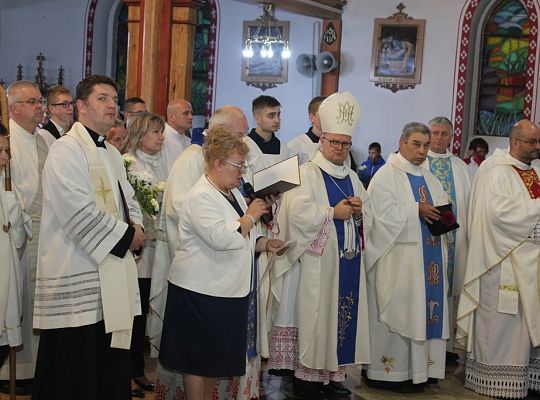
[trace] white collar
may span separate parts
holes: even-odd
[[[58,131],[61,137],[62,136],[63,136],[65,132],[65,130],[57,123],[51,118],[50,121],[54,124]]]
[[[34,130],[34,132],[29,132],[27,131],[21,126],[12,119],[10,119],[9,122],[9,126],[10,130],[14,130],[19,132],[24,139],[29,140],[35,140],[35,132],[37,128],[37,126]]]
[[[413,164],[407,160],[399,153],[392,153],[386,162],[390,164],[407,173],[418,176],[423,176],[426,169],[421,166],[417,166]]]
[[[339,165],[334,164],[325,158],[319,148],[315,153],[315,154],[310,161],[316,164],[320,168],[327,173],[335,178],[342,179],[349,175],[349,168],[345,164]]]
[[[533,168],[533,164],[528,165],[517,159],[508,153],[507,155],[498,157],[494,161],[495,165],[510,165],[515,166],[523,170],[529,170]]]
[[[428,152],[428,156],[434,158],[449,158],[453,156],[455,156],[447,149],[445,153],[436,153],[430,150]]]

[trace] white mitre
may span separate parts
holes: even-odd
[[[352,136],[359,122],[361,113],[359,104],[355,97],[349,92],[331,94],[320,105],[318,112],[323,133],[332,133]]]

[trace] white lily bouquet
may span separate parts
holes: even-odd
[[[132,168],[136,163],[135,159],[132,156],[124,155],[124,164],[126,168],[128,179],[134,190],[136,198],[140,206],[145,212],[151,216],[156,216],[160,210],[160,203],[158,200],[162,197],[165,186],[165,181],[159,181],[156,182],[152,175],[143,170],[136,170]]]

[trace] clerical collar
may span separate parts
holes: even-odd
[[[342,179],[349,175],[350,170],[345,164],[341,165],[337,165],[326,159],[323,155],[319,149],[314,154],[310,161],[317,165],[321,169],[330,175],[338,179]]]
[[[452,156],[454,154],[450,153],[447,149],[445,153],[437,153],[430,150],[428,150],[428,156],[432,157],[433,158],[447,158]]]
[[[106,148],[105,143],[105,136],[102,136],[97,133],[86,126],[84,126],[90,135],[92,139],[96,145],[96,147],[99,147]]]
[[[425,167],[415,165],[406,159],[399,153],[394,153],[389,156],[387,163],[395,166],[404,172],[412,174],[418,176],[423,175],[423,170],[425,170]]]
[[[319,137],[313,133],[312,128],[311,126],[308,131],[305,133],[310,139],[313,143],[319,143]]]
[[[510,154],[509,155],[511,160],[515,162],[512,164],[516,166],[519,168],[524,170],[528,170],[532,168],[532,163],[527,164],[520,160],[514,157]]]
[[[259,135],[253,127],[248,136],[255,142],[262,152],[264,154],[280,154],[280,140],[276,137],[274,133],[272,133],[272,137],[268,140],[266,140]]]

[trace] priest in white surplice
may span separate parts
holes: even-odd
[[[191,104],[187,101],[182,99],[176,99],[168,103],[167,110],[167,121],[165,125],[164,133],[165,139],[163,144],[162,155],[164,161],[167,167],[167,174],[169,174],[172,168],[174,163],[178,157],[190,144],[190,138],[186,135],[192,127],[192,121],[193,117]]]
[[[320,147],[311,160],[300,167],[302,185],[284,194],[278,221],[280,228],[279,238],[298,242],[285,256],[277,261],[272,270],[272,290],[279,305],[272,332],[270,351],[269,368],[294,370],[295,378],[293,382],[295,394],[309,400],[340,396],[347,396],[351,393],[339,382],[345,381],[345,366],[370,363],[367,298],[363,253],[364,246],[363,233],[369,230],[371,220],[370,201],[356,173],[344,164],[352,144],[352,135],[358,123],[360,114],[358,102],[349,92],[330,95],[320,106],[319,111],[323,132]]]
[[[491,170],[486,172],[483,182],[475,182],[475,209],[471,210],[469,250],[463,290],[459,303],[456,339],[467,345],[470,352],[467,362],[465,386],[483,395],[507,398],[525,398],[529,389],[540,391],[540,297],[539,290],[540,228],[540,170],[534,161],[539,157],[540,141],[540,128],[526,119],[514,125],[510,134],[510,149],[508,155],[503,154],[491,159]]]
[[[131,373],[129,351],[134,316],[140,314],[140,307],[136,265],[131,250],[138,250],[144,241],[141,210],[134,198],[134,192],[127,179],[123,159],[115,148],[104,141],[106,133],[114,123],[117,113],[117,95],[115,83],[107,76],[92,75],[79,82],[76,91],[78,122],[52,146],[43,171],[43,219],[39,252],[34,317],[34,328],[42,329],[32,399],[73,399],[94,400],[131,398],[130,381]]]
[[[298,159],[300,165],[310,160],[315,154],[319,148],[319,142],[322,131],[320,120],[318,113],[319,106],[326,97],[322,96],[315,96],[310,102],[308,106],[308,117],[312,125],[308,130],[308,131],[295,137],[289,141],[286,145],[288,149],[288,158],[294,155],[298,155]],[[350,152],[345,161],[345,165],[350,168],[351,166],[351,156]]]
[[[319,106],[326,97],[322,96],[315,96],[310,102],[308,106],[308,117],[312,125],[306,133],[296,136],[287,143],[290,155],[298,154],[299,163],[302,164],[310,160],[311,158],[319,148],[319,141],[322,131],[320,120],[318,113]]]
[[[387,162],[371,180],[368,190],[372,207],[374,221],[367,247],[366,264],[368,271],[368,292],[372,364],[367,369],[368,383],[374,386],[402,392],[411,392],[422,390],[420,384],[431,378],[444,379],[446,342],[449,337],[447,295],[446,236],[431,236],[426,224],[439,219],[439,212],[434,206],[449,204],[448,196],[437,178],[422,166],[427,156],[430,140],[430,129],[424,124],[413,122],[405,125],[399,143],[399,153],[390,155]]]
[[[2,256],[2,265],[0,269],[0,366],[2,366],[8,354],[10,347],[16,347],[22,344],[21,320],[22,314],[22,303],[21,270],[18,253],[26,238],[26,234],[21,209],[13,191],[4,191],[4,172],[9,156],[9,148],[6,128],[0,123],[0,252]]]
[[[47,144],[36,129],[43,116],[43,101],[39,89],[33,82],[25,81],[17,81],[8,87],[7,92],[10,119],[9,123],[11,151],[12,158],[11,162],[12,182],[23,212],[25,220],[29,220],[32,228],[27,239],[24,252],[21,259],[22,275],[23,316],[22,329],[24,347],[17,355],[17,379],[30,379],[34,377],[35,365],[39,340],[39,336],[32,329],[32,316],[39,235],[42,211],[42,199],[41,174],[48,151]],[[5,365],[0,371],[0,379],[9,380],[9,367]]]
[[[467,166],[464,161],[451,153],[448,149],[453,137],[453,127],[451,121],[441,116],[428,121],[431,131],[430,147],[427,159],[424,165],[438,178],[448,195],[452,205],[452,209],[460,228],[448,233],[448,262],[447,266],[449,291],[448,296],[448,312],[450,320],[450,338],[447,343],[447,352],[455,353],[447,356],[457,359],[454,348],[455,315],[457,311],[457,302],[461,291],[467,254],[467,220],[468,206],[471,183]],[[465,359],[464,354],[460,361],[464,363]]]

